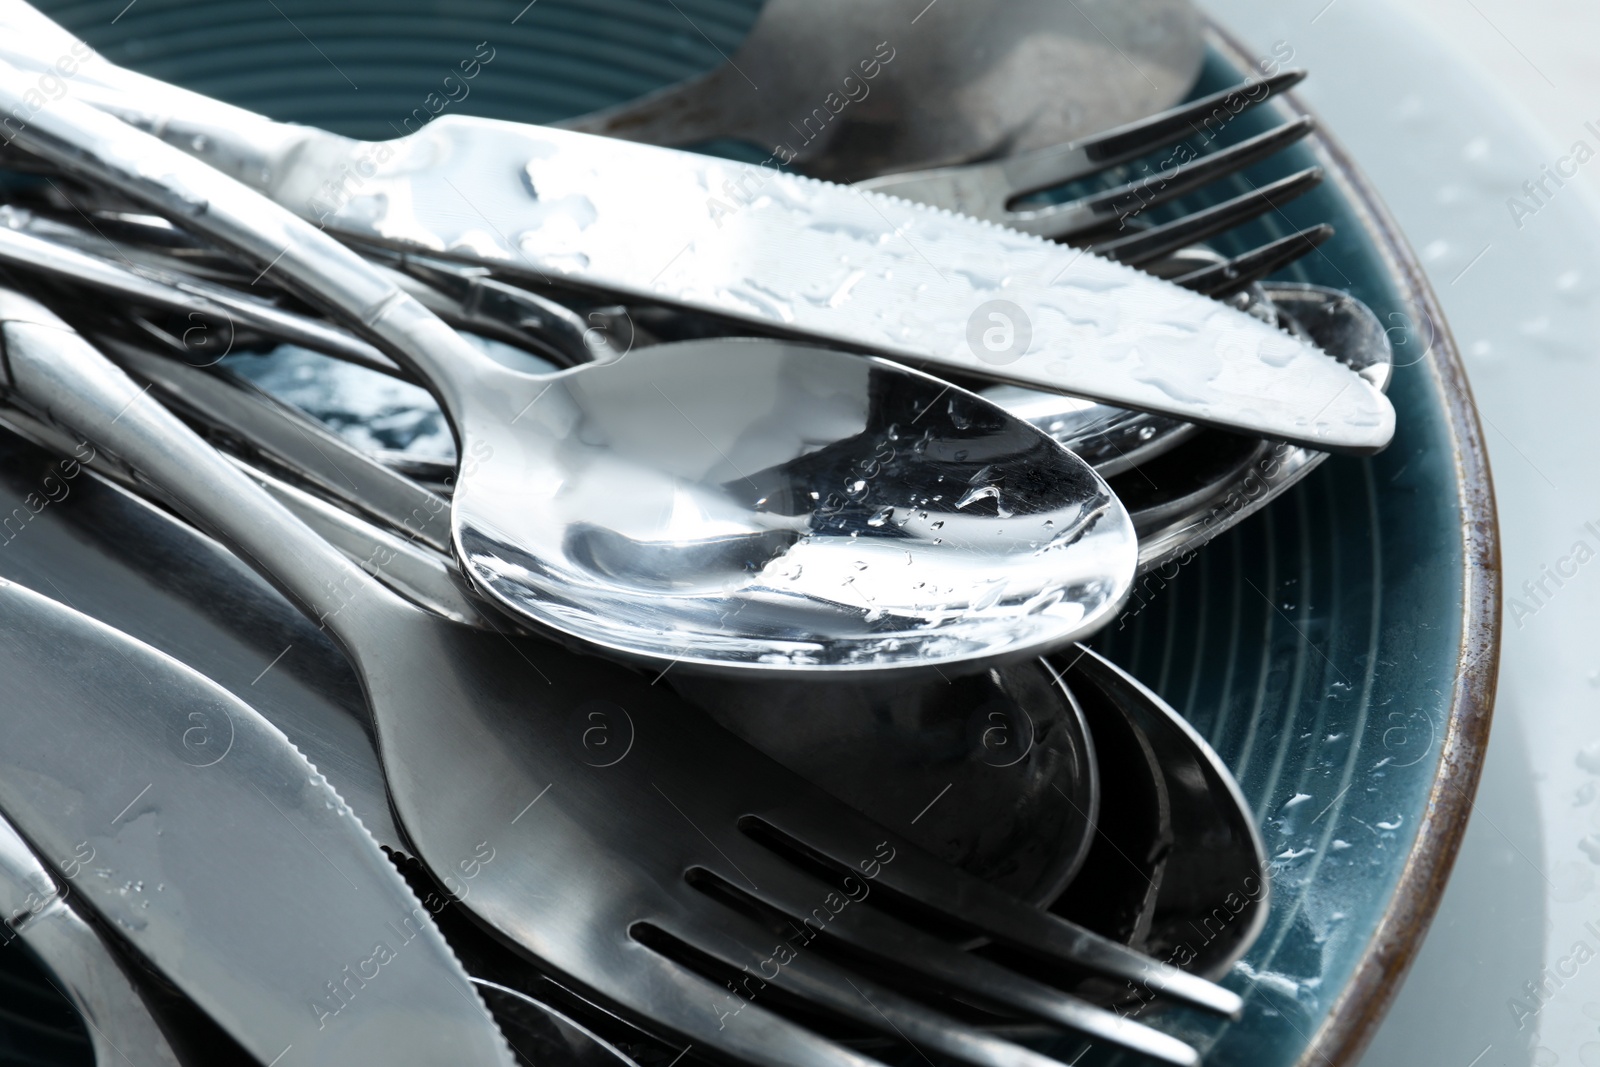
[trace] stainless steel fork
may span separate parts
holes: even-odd
[[[1246,83],[1085,139],[987,162],[890,175],[859,183],[860,187],[952,210],[1043,237],[1070,242],[1135,266],[1146,266],[1182,248],[1242,224],[1316,187],[1323,177],[1320,168],[1308,168],[1212,206],[1159,225],[1143,225],[1143,212],[1241,171],[1300,141],[1314,129],[1314,121],[1306,116],[1216,151],[1202,152],[1191,146],[1194,140],[1212,141],[1235,118],[1300,83],[1304,71],[1287,71]],[[1225,295],[1273,271],[1327,239],[1332,227],[1314,226],[1269,243],[1224,266],[1176,281],[1211,295]],[[1040,193],[1097,176],[1165,149],[1169,153],[1152,173],[1058,203],[1041,203]]]

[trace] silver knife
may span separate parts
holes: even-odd
[[[98,1065],[131,1064],[135,1067],[180,1067],[180,1062],[122,960],[69,901],[67,885],[55,878],[10,824],[0,817],[0,913],[5,923],[0,929],[0,948],[19,940],[33,950],[50,973],[48,980],[74,1007],[87,1024],[87,1036]],[[76,874],[95,859],[91,847],[84,843],[56,863],[58,869]]]
[[[1332,451],[1367,453],[1383,448],[1393,436],[1394,411],[1382,393],[1314,346],[1227,306],[1093,254],[909,201],[756,166],[552,128],[445,115],[391,142],[362,142],[272,120],[113,66],[21,0],[0,0],[5,58],[168,140],[342,237],[491,265],[515,275],[709,313],[773,330],[903,359],[916,365],[1074,395]]]
[[[180,662],[22,586],[3,581],[0,591],[0,724],[0,809],[84,902],[264,1065],[360,1064],[511,1067],[510,1049],[428,913],[336,793],[280,732],[246,705]]]

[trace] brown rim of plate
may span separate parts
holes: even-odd
[[[1439,764],[1419,830],[1391,900],[1366,947],[1354,973],[1298,1061],[1298,1067],[1339,1067],[1357,1062],[1398,991],[1438,907],[1465,832],[1489,736],[1500,652],[1501,567],[1495,501],[1483,434],[1459,352],[1424,273],[1385,206],[1345,152],[1319,123],[1306,142],[1326,170],[1326,182],[1338,188],[1358,216],[1409,306],[1413,323],[1427,323],[1434,339],[1433,358],[1416,364],[1432,373],[1445,400],[1462,507],[1459,529],[1464,561],[1463,604],[1456,677],[1451,690]],[[1209,20],[1210,44],[1243,72],[1257,69],[1246,48],[1226,31]],[[1278,99],[1294,115],[1312,114],[1292,92]]]

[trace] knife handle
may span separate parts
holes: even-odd
[[[473,388],[473,371],[494,371],[500,364],[468,343],[377,268],[290,210],[181,150],[67,95],[36,109],[30,102],[28,74],[0,59],[0,113],[16,120],[0,120],[0,142],[14,141],[20,148],[65,170],[103,184],[246,257],[285,278],[300,295],[340,317],[429,385],[451,416],[462,410],[463,390]]]
[[[339,635],[341,612],[359,599],[361,613],[404,604],[374,577],[342,555],[232,465],[72,329],[44,307],[15,292],[0,290],[0,339],[4,384],[26,407],[109,452],[160,488],[175,506],[202,527],[214,533],[264,575],[268,575],[317,622]]]
[[[291,126],[113,64],[65,28],[23,0],[0,0],[0,58],[31,75],[42,100],[69,93],[169,142],[192,150],[196,144],[205,144],[207,161],[251,185],[270,172],[270,165],[306,134],[333,135]],[[0,139],[9,143],[11,131],[5,130]]]
[[[71,97],[193,156],[244,185],[278,201],[302,206],[301,215],[321,216],[344,192],[344,183],[353,180],[349,162],[362,143],[312,127],[281,122],[111,63],[60,25],[22,0],[0,0],[0,60],[24,74],[26,84],[48,108],[58,97]],[[329,166],[309,173],[333,175],[326,187],[298,188],[295,181],[309,172],[305,166],[295,166],[309,156],[329,160]],[[0,146],[9,145],[35,109],[25,107],[7,124],[0,123]]]

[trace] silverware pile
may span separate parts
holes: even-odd
[[[2,0],[0,83],[7,167],[34,176],[0,207],[0,423],[219,540],[335,641],[359,677],[396,831],[370,833],[281,730],[232,691],[117,629],[16,583],[0,591],[0,660],[15,683],[0,703],[0,880],[13,934],[34,946],[107,1049],[143,1062],[298,1063],[584,1063],[700,1057],[762,1065],[862,1064],[904,1048],[971,1064],[1058,1063],[1084,1038],[1191,1065],[1199,1054],[1149,1022],[1171,1004],[1236,1015],[1241,999],[1215,983],[1247,948],[1267,914],[1263,848],[1237,786],[1201,737],[1155,695],[1081,643],[1125,608],[1141,573],[1180,561],[1306,476],[1329,452],[1372,453],[1392,437],[1387,335],[1369,310],[1343,292],[1262,280],[1331,234],[1318,225],[1227,259],[1200,244],[1315,186],[1313,169],[1157,225],[1142,212],[1263,161],[1309,133],[1306,119],[1128,181],[1123,164],[1185,146],[1203,124],[1256,107],[1301,78],[1285,71],[1148,117],[1099,109],[1113,130],[965,112],[932,135],[906,102],[918,65],[904,62],[849,122],[785,160],[833,182],[660,146],[769,131],[772,117],[736,111],[724,72],[562,129],[445,116],[393,142],[363,143],[263,118],[111,65],[20,0]],[[232,371],[263,350],[290,353],[452,436],[447,455],[360,445],[374,411],[334,399],[305,411]],[[789,59],[872,31],[860,11],[817,41],[809,8],[772,0],[746,46],[798,100],[815,65]],[[1148,112],[1184,94],[1200,57],[1187,7],[1163,1],[1143,28],[1168,98],[1113,97]],[[1016,35],[1060,7],[1028,4],[987,17],[987,32]],[[1034,65],[992,91],[1022,115]],[[946,4],[928,28],[951,40],[971,14]],[[1222,921],[1197,954],[1182,930]],[[871,139],[888,106],[905,136]]]

